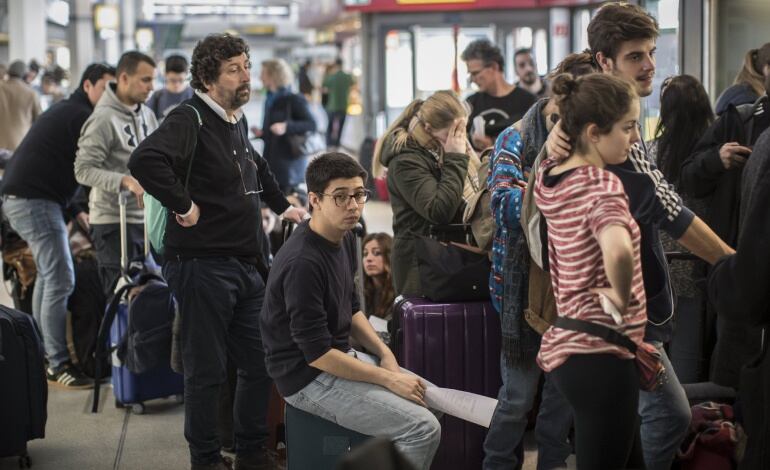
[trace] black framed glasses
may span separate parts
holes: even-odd
[[[237,158],[234,158],[233,161],[237,169],[242,183],[242,187],[244,192],[244,196],[259,194],[263,192],[257,173],[258,169],[256,164],[253,160],[249,158],[244,159],[251,164],[247,165],[249,170],[253,169],[255,177],[256,183],[256,189],[247,189],[243,175],[243,171],[239,162]]]
[[[352,194],[336,194],[316,193],[322,196],[327,196],[333,198],[336,206],[339,207],[348,207],[352,198],[359,206],[367,202],[371,195],[371,191],[367,189],[356,191],[356,192]]]

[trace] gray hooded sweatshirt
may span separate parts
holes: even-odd
[[[74,166],[75,176],[79,184],[92,187],[89,198],[90,223],[95,224],[119,224],[119,213],[118,196],[121,186],[122,177],[129,174],[127,163],[132,152],[144,138],[159,126],[152,110],[143,104],[132,107],[121,103],[115,93],[116,83],[111,82],[105,89],[93,112],[82,127]],[[135,196],[128,199],[127,214],[128,224],[143,224],[143,210],[139,208]]]

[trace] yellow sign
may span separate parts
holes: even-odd
[[[269,24],[255,24],[242,28],[242,31],[244,34],[258,36],[270,36],[275,35],[276,31],[275,25]]]
[[[471,3],[475,3],[476,0],[396,0],[396,4],[416,5],[427,4],[448,4]]]

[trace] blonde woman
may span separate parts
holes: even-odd
[[[289,136],[300,135],[316,130],[316,124],[310,113],[307,102],[303,96],[291,91],[294,75],[288,64],[281,58],[262,61],[260,78],[267,91],[267,97],[265,101],[262,128],[252,128],[253,133],[265,141],[264,155],[284,194],[290,194],[299,190],[304,191],[306,169],[309,156],[293,156],[290,149]]]
[[[469,145],[465,131],[468,112],[465,104],[451,91],[439,91],[425,100],[418,99],[412,102],[379,139],[374,153],[373,172],[377,176],[385,166],[388,170],[387,182],[392,206],[394,238],[392,256],[392,273],[396,295],[422,295],[415,255],[415,238],[428,234],[430,225],[442,225],[461,221],[465,203],[464,195],[469,196],[479,184],[476,172],[478,160]]]

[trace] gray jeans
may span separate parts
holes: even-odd
[[[428,470],[440,443],[441,427],[436,416],[430,410],[403,398],[380,386],[369,383],[348,380],[323,372],[299,392],[285,398],[286,402],[298,409],[308,412],[365,435],[390,438],[397,448],[417,470]],[[379,365],[379,359],[373,356],[352,350],[349,354],[364,362]]]

